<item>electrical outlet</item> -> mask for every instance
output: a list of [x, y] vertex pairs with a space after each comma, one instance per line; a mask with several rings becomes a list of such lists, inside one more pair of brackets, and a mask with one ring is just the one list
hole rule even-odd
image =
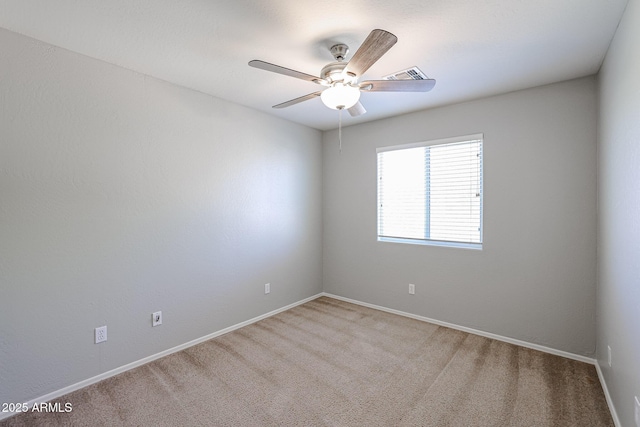
[[635, 422], [637, 427], [640, 427], [640, 398], [637, 396], [635, 396], [635, 412], [634, 410], [635, 416]]
[[409, 284], [409, 294], [414, 295], [415, 293], [415, 285], [413, 284]]
[[611, 368], [612, 366], [612, 351], [610, 346], [607, 346], [608, 351], [607, 358], [607, 362], [609, 367]]
[[270, 292], [270, 283], [266, 283], [264, 286], [265, 290], [265, 294], [269, 294]]
[[153, 327], [158, 326], [162, 324], [162, 312], [160, 311], [156, 312], [155, 311], [152, 315], [152, 325]]
[[96, 328], [95, 329], [95, 343], [97, 344], [102, 342], [107, 341], [107, 325]]

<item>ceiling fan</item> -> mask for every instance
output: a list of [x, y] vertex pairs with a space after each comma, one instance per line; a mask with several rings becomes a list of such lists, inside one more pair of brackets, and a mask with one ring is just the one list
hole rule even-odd
[[326, 88], [273, 106], [273, 108], [285, 108], [319, 96], [327, 107], [338, 110], [347, 109], [352, 117], [366, 113], [365, 107], [359, 102], [360, 92], [427, 92], [435, 86], [435, 79], [405, 80], [369, 80], [358, 83], [358, 79], [397, 42], [397, 36], [387, 31], [379, 29], [374, 29], [349, 61], [345, 63], [345, 58], [348, 52], [348, 46], [344, 44], [333, 45], [329, 50], [336, 60], [323, 67], [318, 77], [259, 60], [252, 60], [248, 64], [253, 67], [305, 80], [324, 86]]

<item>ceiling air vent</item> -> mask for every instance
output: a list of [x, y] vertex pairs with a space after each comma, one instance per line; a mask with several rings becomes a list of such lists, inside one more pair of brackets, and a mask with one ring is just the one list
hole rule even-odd
[[417, 67], [413, 67], [408, 69], [397, 72], [383, 77], [383, 79], [388, 80], [424, 80], [429, 78]]

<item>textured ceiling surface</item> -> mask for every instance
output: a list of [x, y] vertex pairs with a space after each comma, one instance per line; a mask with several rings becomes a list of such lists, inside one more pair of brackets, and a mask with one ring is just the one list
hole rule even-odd
[[398, 37], [398, 43], [359, 79], [375, 79], [416, 65], [438, 83], [429, 93], [364, 93], [360, 99], [368, 113], [355, 119], [344, 113], [343, 123], [347, 125], [593, 74], [598, 71], [628, 0], [340, 0], [120, 0], [0, 0], [0, 27], [73, 51], [322, 130], [337, 128], [338, 112], [325, 107], [318, 98], [277, 111], [270, 106], [319, 90], [316, 84], [249, 67], [248, 60], [259, 59], [317, 76], [321, 68], [333, 60], [328, 48], [337, 42], [349, 44], [348, 60], [372, 29], [379, 28], [392, 32]]

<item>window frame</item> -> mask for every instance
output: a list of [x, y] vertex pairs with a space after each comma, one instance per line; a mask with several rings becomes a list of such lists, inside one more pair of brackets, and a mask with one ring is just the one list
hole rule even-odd
[[[478, 250], [482, 250], [484, 239], [484, 228], [483, 224], [484, 216], [484, 134], [482, 133], [473, 134], [412, 143], [380, 147], [376, 148], [376, 233], [378, 242], [399, 243], [428, 246], [451, 247]], [[380, 169], [378, 163], [379, 154], [385, 152], [432, 146], [448, 144], [469, 142], [476, 140], [481, 140], [481, 145], [479, 186], [480, 194], [480, 213], [479, 211], [480, 238], [480, 242], [470, 242], [448, 241], [427, 239], [391, 237], [380, 236]], [[430, 214], [424, 221], [430, 221]], [[425, 177], [428, 181], [431, 177]]]

